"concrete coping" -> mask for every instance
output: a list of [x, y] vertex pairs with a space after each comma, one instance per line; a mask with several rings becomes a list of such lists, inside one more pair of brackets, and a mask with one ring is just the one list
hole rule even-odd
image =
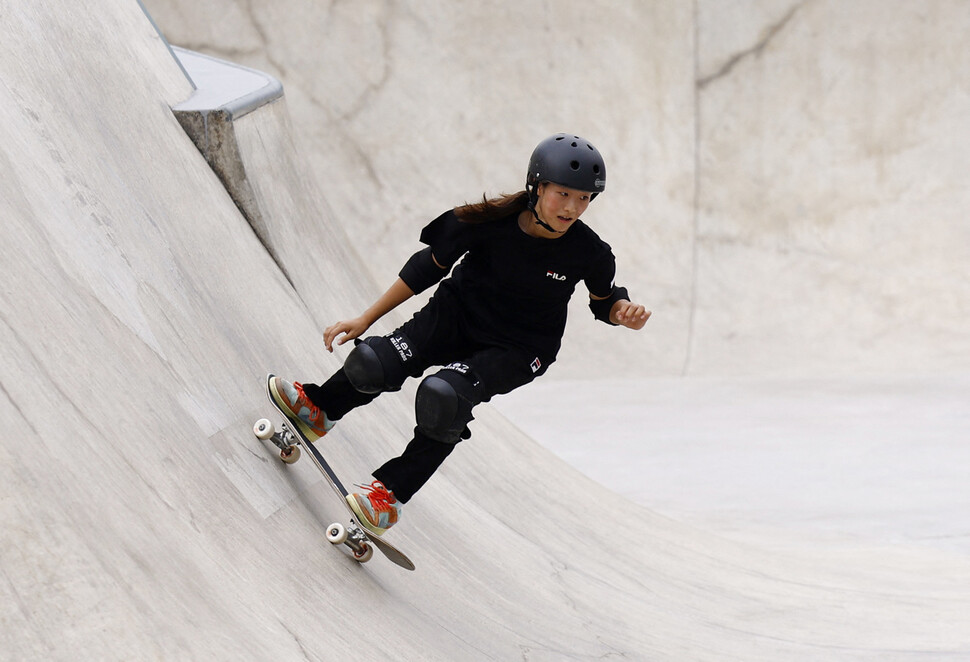
[[174, 111], [207, 113], [214, 111], [224, 111], [232, 118], [239, 118], [254, 110], [283, 96], [283, 84], [274, 76], [230, 62], [182, 48], [172, 47], [173, 52], [190, 78], [196, 89], [190, 98], [174, 107]]

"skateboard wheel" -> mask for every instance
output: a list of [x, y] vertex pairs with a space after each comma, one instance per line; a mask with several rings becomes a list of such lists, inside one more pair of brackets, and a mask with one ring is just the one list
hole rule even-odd
[[275, 433], [275, 429], [273, 423], [268, 419], [264, 418], [257, 421], [254, 426], [253, 430], [256, 437], [262, 440], [268, 440], [272, 438]]
[[360, 563], [365, 563], [372, 559], [374, 553], [373, 548], [369, 545], [363, 542], [362, 547], [359, 553], [356, 549], [353, 553], [355, 559]]
[[287, 464], [292, 464], [298, 461], [301, 456], [301, 450], [297, 445], [293, 445], [285, 449], [280, 451], [280, 459]]
[[348, 537], [348, 533], [345, 527], [339, 523], [333, 523], [328, 528], [326, 536], [327, 540], [332, 544], [337, 545], [345, 543]]

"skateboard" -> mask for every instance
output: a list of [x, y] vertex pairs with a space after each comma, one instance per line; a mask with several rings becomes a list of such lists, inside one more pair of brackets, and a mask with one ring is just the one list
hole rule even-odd
[[407, 556], [395, 547], [364, 528], [359, 522], [356, 515], [347, 501], [348, 492], [326, 460], [314, 444], [308, 440], [296, 424], [277, 404], [273, 398], [269, 385], [275, 375], [269, 374], [266, 382], [267, 394], [271, 403], [283, 417], [281, 428], [278, 432], [269, 419], [263, 418], [255, 423], [253, 430], [256, 437], [265, 441], [270, 441], [280, 449], [280, 458], [284, 463], [292, 464], [299, 460], [302, 454], [301, 448], [308, 453], [313, 463], [317, 467], [350, 515], [349, 526], [336, 522], [329, 525], [326, 535], [327, 540], [335, 546], [343, 544], [350, 548], [355, 560], [361, 563], [367, 562], [372, 558], [375, 547], [380, 551], [392, 562], [408, 570], [414, 571], [415, 566]]

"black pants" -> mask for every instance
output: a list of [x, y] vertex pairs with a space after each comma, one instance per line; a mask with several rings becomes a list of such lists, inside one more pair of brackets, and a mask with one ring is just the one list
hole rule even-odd
[[[544, 373], [554, 358], [540, 357], [524, 349], [494, 341], [483, 336], [481, 329], [467, 323], [457, 294], [444, 283], [424, 308], [391, 335], [405, 335], [416, 350], [414, 356], [406, 363], [410, 377], [419, 377], [431, 366], [460, 362], [468, 365], [481, 385], [482, 402], [487, 402], [495, 395], [507, 393]], [[454, 449], [455, 444], [443, 443], [430, 438], [415, 427], [414, 436], [401, 455], [386, 462], [372, 473], [402, 502], [406, 502], [422, 487]], [[334, 422], [354, 409], [367, 404], [380, 395], [362, 393], [353, 388], [342, 368], [322, 385], [305, 384], [306, 396]]]

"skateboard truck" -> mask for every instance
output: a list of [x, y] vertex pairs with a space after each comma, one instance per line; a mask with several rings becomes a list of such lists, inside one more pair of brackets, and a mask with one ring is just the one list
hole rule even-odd
[[272, 441], [280, 450], [280, 458], [284, 463], [292, 464], [298, 461], [301, 455], [300, 449], [295, 436], [284, 424], [284, 429], [277, 433], [273, 424], [269, 419], [263, 418], [256, 422], [253, 430], [256, 437], [265, 441]]

